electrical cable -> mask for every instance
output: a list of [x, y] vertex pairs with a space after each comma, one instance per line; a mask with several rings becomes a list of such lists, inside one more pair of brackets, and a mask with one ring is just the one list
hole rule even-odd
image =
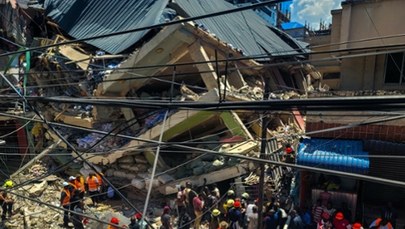
[[[83, 161], [86, 164], [96, 172], [103, 180], [105, 182], [116, 191], [119, 196], [130, 206], [137, 212], [139, 212], [139, 210], [121, 193], [117, 190], [116, 189], [112, 183], [98, 172], [95, 167], [84, 158], [81, 153], [78, 152], [73, 145], [62, 136], [53, 126], [48, 124], [47, 120], [43, 117], [40, 114], [36, 108], [29, 103], [28, 100], [26, 100], [24, 95], [21, 95], [18, 91], [13, 85], [4, 75], [0, 73], [1, 77], [10, 85], [10, 87], [14, 88], [15, 92], [22, 98], [29, 108], [33, 110], [44, 122], [58, 137], [76, 153], [76, 155], [80, 157]], [[144, 221], [149, 225], [151, 225], [151, 223], [147, 220]]]
[[79, 215], [96, 221], [106, 225], [111, 225], [116, 227], [119, 228], [125, 229], [127, 227], [122, 227], [111, 223], [111, 222], [101, 220], [96, 217], [91, 216], [86, 214], [84, 214], [68, 209], [67, 209], [53, 205], [53, 204], [41, 201], [35, 198], [27, 197], [29, 196], [22, 195], [9, 189], [7, 189], [7, 192], [12, 194], [13, 195], [39, 204], [47, 206], [47, 207], [52, 208], [58, 210], [66, 211], [72, 214]]
[[[374, 106], [373, 109], [397, 109], [405, 106], [405, 95], [399, 95], [395, 96], [361, 96], [336, 98], [332, 97], [324, 98], [313, 98], [301, 99], [279, 100], [251, 101], [236, 101], [217, 103], [219, 102], [184, 102], [180, 101], [168, 102], [160, 102], [152, 100], [147, 100], [137, 101], [124, 99], [92, 98], [77, 98], [55, 97], [26, 97], [27, 101], [68, 103], [76, 104], [97, 105], [115, 107], [142, 108], [157, 109], [184, 110], [189, 109], [211, 111], [237, 110], [241, 109], [246, 110], [282, 110], [294, 108], [305, 110], [335, 110], [339, 109], [362, 110], [367, 110], [370, 106]], [[11, 99], [19, 99], [18, 97], [1, 95], [0, 100]]]

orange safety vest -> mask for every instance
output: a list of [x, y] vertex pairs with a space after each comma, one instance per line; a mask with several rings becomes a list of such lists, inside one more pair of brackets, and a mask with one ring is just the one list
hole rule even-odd
[[77, 190], [78, 190], [82, 192], [84, 191], [84, 185], [79, 181], [75, 180], [74, 183], [75, 186]]
[[92, 176], [94, 177], [87, 177], [87, 182], [89, 191], [97, 191], [99, 186], [99, 183], [95, 181], [97, 180], [93, 179], [97, 177]]
[[62, 206], [65, 206], [69, 204], [70, 202], [70, 194], [69, 190], [64, 189], [61, 191], [66, 193], [64, 194], [66, 194], [63, 200], [62, 201]]
[[[379, 228], [382, 220], [381, 218], [377, 218], [375, 222], [377, 226], [377, 228]], [[387, 226], [389, 229], [393, 229], [393, 227], [391, 223], [389, 222], [388, 221]]]
[[99, 182], [99, 184], [101, 187], [103, 183], [102, 176], [101, 178], [100, 174], [103, 175], [102, 173], [98, 174], [100, 173], [96, 173], [96, 176]]

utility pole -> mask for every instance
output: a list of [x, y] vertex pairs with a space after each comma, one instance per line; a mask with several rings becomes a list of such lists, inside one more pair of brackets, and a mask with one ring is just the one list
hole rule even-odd
[[[258, 213], [258, 229], [262, 229], [263, 227], [263, 216], [264, 194], [264, 188], [265, 168], [265, 164], [261, 163], [259, 169], [260, 167], [259, 188], [259, 192]], [[261, 116], [262, 129], [261, 130], [261, 141], [260, 158], [263, 159], [265, 158], [267, 143], [267, 128], [269, 120], [269, 119], [266, 114], [265, 110]], [[269, 90], [270, 92], [269, 83], [269, 79], [265, 75], [264, 79], [264, 83], [265, 83], [264, 87], [265, 91], [264, 90], [263, 100], [267, 100], [269, 96]]]

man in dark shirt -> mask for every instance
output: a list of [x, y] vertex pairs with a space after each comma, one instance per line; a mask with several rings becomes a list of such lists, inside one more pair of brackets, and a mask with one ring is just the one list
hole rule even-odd
[[163, 213], [161, 217], [161, 222], [162, 224], [161, 229], [172, 229], [171, 220], [170, 211], [170, 207], [166, 206], [165, 206], [163, 210]]

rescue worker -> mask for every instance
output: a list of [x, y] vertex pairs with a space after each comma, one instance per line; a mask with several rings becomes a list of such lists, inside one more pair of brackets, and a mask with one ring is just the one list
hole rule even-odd
[[[119, 224], [119, 219], [115, 217], [112, 217], [110, 223], [118, 226]], [[107, 229], [118, 229], [118, 227], [112, 225], [108, 225]]]
[[95, 174], [93, 172], [89, 174], [86, 181], [87, 185], [88, 193], [90, 196], [92, 200], [94, 207], [98, 202], [99, 188], [99, 184], [100, 184], [98, 179]]
[[[84, 213], [83, 209], [84, 209], [83, 203], [81, 200], [78, 204], [77, 203], [73, 209], [72, 217], [71, 217], [74, 227], [74, 229], [84, 229], [83, 220], [83, 216], [79, 214], [83, 214]], [[74, 214], [76, 213], [80, 213], [78, 214]], [[78, 191], [77, 189], [76, 192]]]
[[96, 172], [95, 175], [98, 180], [99, 184], [98, 190], [100, 195], [99, 196], [98, 201], [105, 200], [106, 198], [105, 199], [105, 194], [104, 194], [107, 190], [105, 183], [104, 184], [102, 177], [105, 175], [101, 172]]
[[221, 214], [220, 210], [216, 209], [214, 209], [211, 214], [211, 219], [209, 225], [209, 229], [217, 229], [219, 228], [220, 220], [220, 214]]
[[60, 204], [65, 210], [64, 209], [63, 222], [63, 226], [65, 227], [69, 227], [68, 222], [69, 224], [69, 213], [70, 203], [71, 193], [69, 189], [69, 183], [67, 182], [63, 182], [63, 188], [61, 192], [60, 203]]
[[76, 176], [74, 182], [75, 185], [77, 190], [79, 190], [79, 195], [80, 199], [83, 199], [84, 197], [85, 189], [84, 180], [82, 176], [80, 175], [78, 176]]
[[1, 215], [2, 220], [5, 220], [6, 218], [6, 212], [9, 216], [9, 218], [12, 214], [12, 210], [14, 201], [13, 200], [7, 193], [6, 191], [1, 191], [0, 194], [0, 203], [2, 206], [2, 217]]
[[237, 229], [241, 228], [241, 223], [243, 219], [242, 216], [241, 209], [241, 205], [240, 201], [235, 201], [233, 207], [234, 208], [229, 209], [228, 212], [228, 217], [230, 221], [230, 228], [233, 229]]
[[13, 181], [8, 179], [8, 180], [5, 181], [3, 185], [3, 188], [12, 188], [14, 186], [14, 182]]
[[73, 191], [77, 189], [77, 186], [75, 184], [76, 177], [72, 176], [70, 176], [68, 180], [69, 180], [68, 183], [71, 187], [71, 191]]

